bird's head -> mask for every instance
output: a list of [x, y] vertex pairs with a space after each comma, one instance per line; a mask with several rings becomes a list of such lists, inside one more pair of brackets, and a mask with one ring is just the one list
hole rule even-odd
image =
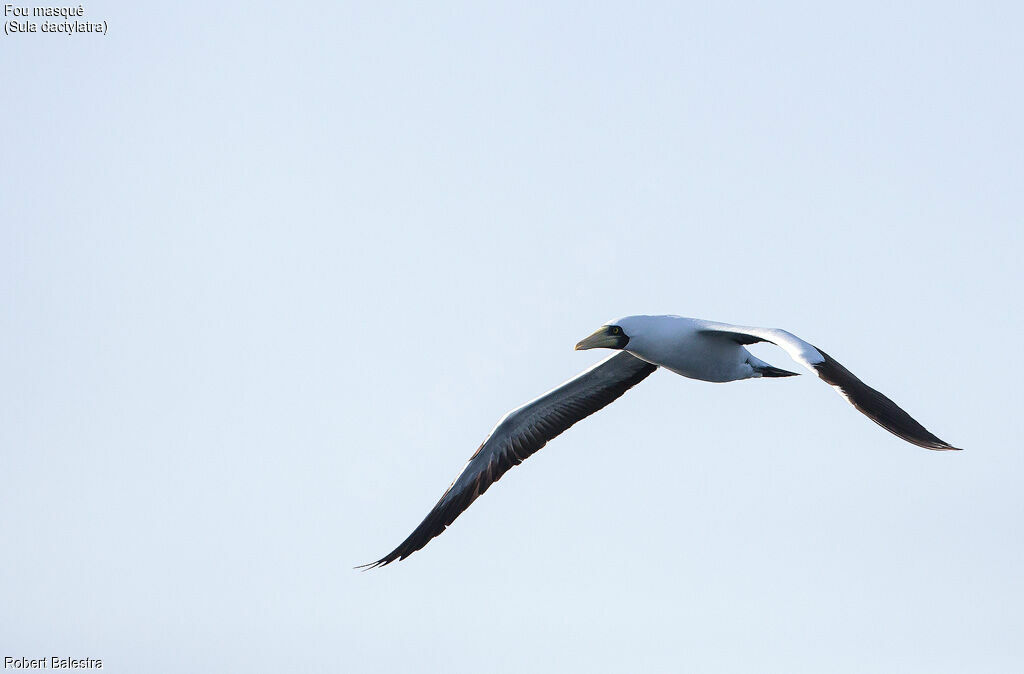
[[623, 325], [623, 320], [608, 323], [602, 326], [591, 335], [577, 343], [575, 347], [576, 350], [584, 350], [598, 348], [605, 348], [619, 350], [625, 349], [630, 340], [630, 335], [626, 332], [627, 326]]

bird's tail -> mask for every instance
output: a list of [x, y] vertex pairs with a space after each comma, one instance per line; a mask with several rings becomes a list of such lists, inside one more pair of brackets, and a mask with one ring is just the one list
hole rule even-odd
[[755, 367], [755, 371], [762, 377], [782, 377], [797, 376], [799, 373], [792, 372], [778, 368], [768, 365], [770, 366]]
[[752, 377], [782, 377], [797, 376], [799, 373], [792, 372], [775, 367], [752, 356], [747, 361], [752, 367], [754, 371]]

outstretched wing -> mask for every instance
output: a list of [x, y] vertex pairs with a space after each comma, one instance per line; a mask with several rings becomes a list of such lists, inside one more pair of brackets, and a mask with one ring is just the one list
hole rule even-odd
[[729, 336], [742, 345], [760, 342], [770, 342], [783, 348], [791, 358], [814, 372], [823, 380], [832, 386], [857, 409], [885, 429], [911, 443], [925, 448], [937, 450], [959, 450], [934, 435], [886, 396], [867, 385], [825, 352], [786, 331], [778, 329], [736, 326], [726, 324], [706, 323], [703, 331]]
[[395, 549], [377, 561], [358, 568], [373, 568], [406, 558], [437, 536], [508, 470], [539, 450], [549, 441], [579, 421], [605, 407], [656, 370], [657, 366], [637, 358], [625, 351], [610, 357], [546, 394], [505, 415], [473, 455], [445, 493], [418, 527]]

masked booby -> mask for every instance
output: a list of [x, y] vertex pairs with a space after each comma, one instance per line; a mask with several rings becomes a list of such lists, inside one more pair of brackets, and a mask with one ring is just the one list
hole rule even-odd
[[522, 462], [575, 423], [605, 407], [661, 367], [685, 377], [710, 382], [726, 382], [765, 377], [786, 377], [798, 374], [777, 368], [753, 356], [745, 346], [764, 341], [781, 347], [793, 360], [815, 373], [866, 416], [895, 435], [911, 443], [932, 450], [959, 450], [935, 436], [887, 397], [864, 383], [828, 354], [785, 330], [733, 325], [677, 316], [630, 316], [608, 323], [575, 345], [576, 350], [603, 348], [619, 351], [560, 386], [503, 416], [423, 521], [398, 547], [377, 561], [356, 568], [374, 568], [407, 558], [441, 533], [506, 471]]

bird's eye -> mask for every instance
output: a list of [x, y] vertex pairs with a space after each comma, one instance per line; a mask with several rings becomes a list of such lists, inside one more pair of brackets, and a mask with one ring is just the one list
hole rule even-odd
[[621, 332], [621, 328], [617, 327], [619, 326], [616, 326], [612, 327], [611, 332], [613, 334], [618, 334]]

